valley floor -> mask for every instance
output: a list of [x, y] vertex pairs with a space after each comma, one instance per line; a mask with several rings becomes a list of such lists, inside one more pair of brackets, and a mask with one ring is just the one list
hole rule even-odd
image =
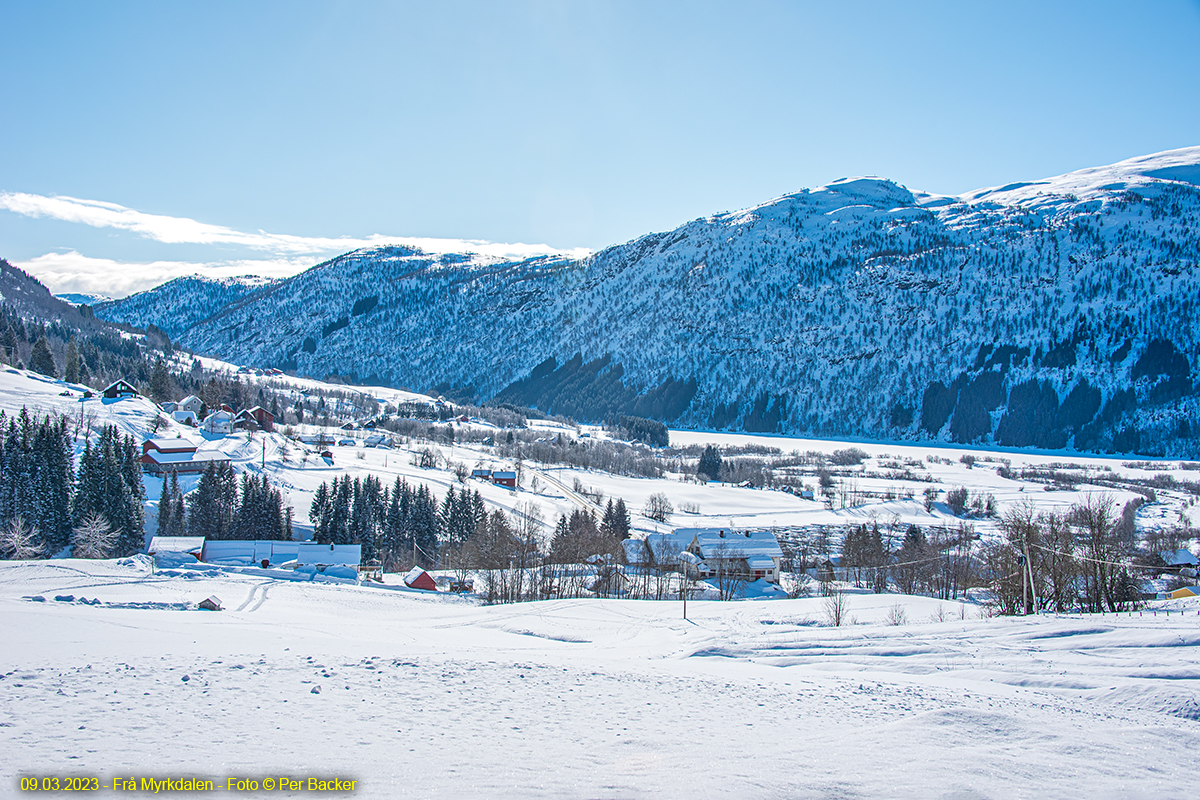
[[[976, 607], [896, 595], [850, 595], [850, 626], [826, 627], [822, 598], [753, 603], [691, 602], [684, 622], [679, 602], [567, 600], [487, 607], [462, 599], [380, 587], [292, 582], [267, 571], [202, 567], [153, 571], [145, 556], [119, 561], [0, 562], [0, 609], [5, 639], [0, 664], [0, 795], [16, 796], [18, 775], [96, 775], [103, 786], [118, 776], [229, 777], [325, 776], [355, 779], [363, 797], [681, 797], [1144, 798], [1186, 795], [1200, 738], [1200, 607], [1158, 615], [981, 619]], [[228, 610], [215, 614], [184, 609], [214, 593]], [[906, 624], [882, 624], [898, 605]]]

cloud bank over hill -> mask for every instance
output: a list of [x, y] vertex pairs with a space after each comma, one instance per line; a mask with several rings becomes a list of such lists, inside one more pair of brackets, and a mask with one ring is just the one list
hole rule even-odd
[[539, 244], [499, 243], [474, 239], [456, 239], [375, 234], [364, 237], [311, 237], [262, 231], [248, 232], [187, 218], [147, 213], [107, 201], [0, 191], [0, 208], [28, 218], [54, 220], [126, 233], [144, 240], [170, 245], [206, 246], [214, 251], [213, 259], [161, 259], [138, 261], [90, 256], [71, 248], [22, 260], [12, 262], [35, 275], [55, 292], [103, 293], [112, 296], [124, 296], [193, 273], [214, 278], [251, 274], [275, 278], [292, 276], [331, 256], [358, 248], [390, 244], [416, 247], [431, 253], [471, 252], [498, 259], [521, 259], [541, 255], [586, 256], [589, 251], [583, 248], [566, 251]]

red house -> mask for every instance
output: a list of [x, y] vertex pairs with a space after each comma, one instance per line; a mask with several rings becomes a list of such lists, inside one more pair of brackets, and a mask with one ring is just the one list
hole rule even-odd
[[272, 433], [274, 416], [259, 405], [249, 409], [245, 409], [237, 414], [234, 424], [236, 428], [244, 428], [252, 430], [261, 430]]
[[228, 457], [219, 451], [211, 450], [197, 453], [197, 445], [185, 439], [151, 439], [143, 442], [143, 455], [139, 458], [143, 471], [153, 474], [162, 474], [173, 472], [182, 474], [203, 472], [210, 462], [229, 461]]
[[516, 472], [510, 471], [496, 471], [491, 474], [491, 480], [493, 484], [513, 489], [517, 489], [517, 476]]

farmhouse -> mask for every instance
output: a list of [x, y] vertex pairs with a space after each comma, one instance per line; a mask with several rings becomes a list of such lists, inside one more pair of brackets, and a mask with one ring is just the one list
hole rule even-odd
[[688, 543], [685, 549], [701, 560], [693, 568], [700, 578], [712, 577], [721, 573], [733, 573], [751, 580], [763, 579], [775, 583], [779, 582], [780, 569], [783, 553], [774, 533], [768, 530], [737, 530], [730, 528], [681, 528], [673, 532], [677, 538]]
[[203, 402], [196, 395], [189, 395], [176, 404], [175, 411], [188, 411], [199, 417], [203, 409]]
[[234, 422], [235, 427], [251, 430], [262, 430], [268, 432], [273, 431], [274, 415], [260, 406], [256, 406], [249, 409], [245, 409], [238, 413]]
[[517, 485], [517, 476], [516, 472], [510, 471], [496, 471], [491, 474], [491, 479], [492, 483], [499, 486], [503, 486], [507, 488], [516, 489]]
[[231, 434], [234, 429], [234, 413], [222, 409], [213, 412], [205, 417], [200, 427], [207, 433], [221, 435]]
[[1184, 549], [1179, 549], [1172, 551], [1166, 551], [1159, 554], [1166, 567], [1164, 571], [1178, 574], [1188, 569], [1195, 570], [1200, 562], [1195, 555], [1188, 550]]
[[140, 394], [134, 386], [123, 379], [120, 379], [111, 384], [103, 390], [102, 394], [105, 399], [119, 399], [135, 397]]
[[186, 439], [148, 439], [143, 444], [143, 454], [139, 459], [145, 472], [152, 474], [163, 474], [174, 472], [182, 474], [203, 472], [209, 463], [229, 461], [229, 457], [218, 451], [213, 450], [198, 452], [197, 445]]

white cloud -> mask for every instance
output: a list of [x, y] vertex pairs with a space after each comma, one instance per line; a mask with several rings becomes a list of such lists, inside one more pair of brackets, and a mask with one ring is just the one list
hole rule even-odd
[[89, 257], [74, 251], [51, 253], [20, 262], [14, 261], [14, 265], [35, 276], [55, 294], [75, 292], [120, 297], [148, 289], [175, 278], [199, 273], [209, 277], [230, 277], [248, 275], [275, 278], [292, 276], [314, 265], [311, 258], [300, 258], [265, 260], [244, 260], [204, 263], [199, 262], [161, 261], [139, 263]]
[[166, 244], [192, 244], [235, 245], [272, 253], [282, 257], [306, 254], [334, 254], [362, 247], [386, 244], [400, 244], [418, 247], [429, 252], [472, 252], [502, 258], [523, 258], [556, 253], [581, 258], [591, 251], [581, 248], [565, 251], [543, 245], [493, 243], [489, 241], [388, 236], [377, 234], [364, 238], [341, 238], [307, 237], [264, 232], [250, 233], [185, 218], [145, 213], [113, 203], [62, 196], [50, 197], [25, 193], [0, 192], [0, 208], [29, 217], [44, 217], [102, 228], [115, 228]]

